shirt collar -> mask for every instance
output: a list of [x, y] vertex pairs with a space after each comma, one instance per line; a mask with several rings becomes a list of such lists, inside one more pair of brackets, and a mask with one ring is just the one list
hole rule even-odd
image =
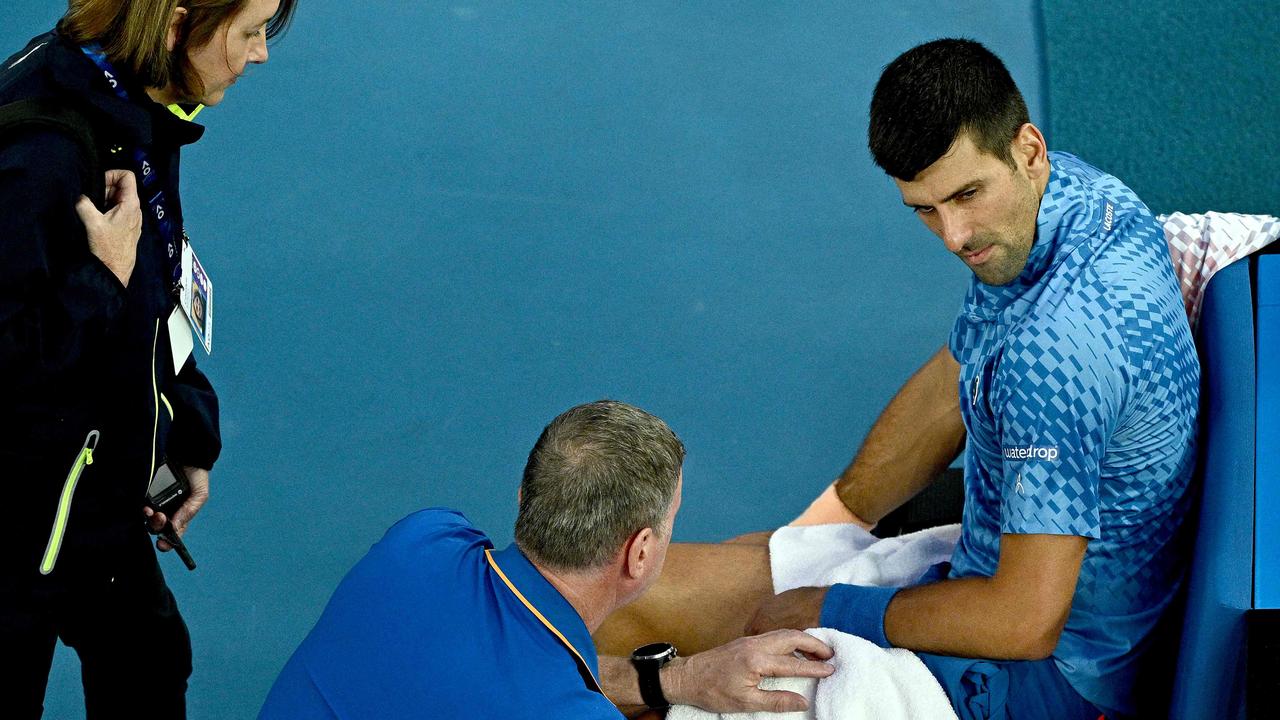
[[1087, 233], [1078, 231], [1095, 219], [1097, 204], [1088, 192], [1085, 184], [1058, 161], [1075, 159], [1063, 153], [1050, 153], [1051, 168], [1049, 181], [1042, 196], [1037, 217], [1035, 238], [1025, 266], [1015, 279], [1004, 285], [988, 285], [973, 277], [966, 303], [966, 310], [989, 319], [993, 317], [1032, 288], [1041, 284], [1047, 274], [1089, 237]]
[[598, 686], [598, 658], [592, 637], [580, 615], [556, 588], [546, 579], [516, 545], [513, 543], [501, 551], [490, 551], [492, 562], [509, 583], [511, 589], [524, 599], [529, 610], [544, 619], [550, 630], [559, 634], [562, 640], [586, 665], [594, 683]]

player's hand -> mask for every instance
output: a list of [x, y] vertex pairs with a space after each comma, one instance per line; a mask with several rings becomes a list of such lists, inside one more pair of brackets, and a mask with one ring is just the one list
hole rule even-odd
[[[185, 501], [174, 514], [172, 520], [173, 526], [179, 537], [183, 535], [190, 522], [208, 500], [209, 496], [209, 470], [191, 467], [183, 467], [190, 484], [190, 493]], [[144, 514], [152, 532], [158, 532], [163, 529], [168, 519], [164, 513], [155, 512], [150, 507], [144, 507]], [[156, 540], [156, 548], [163, 552], [171, 551], [172, 547], [163, 537]]]
[[[797, 677], [826, 678], [834, 672], [834, 667], [822, 661], [833, 657], [833, 650], [815, 637], [799, 631], [785, 630], [758, 636], [740, 638], [713, 649], [685, 658], [677, 658], [661, 670], [661, 681], [666, 698], [674, 704], [692, 705], [711, 712], [793, 712], [808, 709], [808, 702], [802, 695], [786, 691], [766, 691], [758, 687], [764, 677]], [[796, 657], [798, 651], [807, 657]]]
[[101, 213], [89, 198], [82, 195], [75, 206], [76, 211], [85, 227], [90, 251], [127, 287], [136, 262], [137, 248], [141, 233], [142, 217], [135, 176], [130, 170], [108, 170], [105, 175], [107, 213]]
[[788, 628], [798, 630], [819, 627], [822, 607], [829, 587], [806, 587], [790, 590], [766, 599], [758, 607], [745, 629], [746, 634], [753, 634]]

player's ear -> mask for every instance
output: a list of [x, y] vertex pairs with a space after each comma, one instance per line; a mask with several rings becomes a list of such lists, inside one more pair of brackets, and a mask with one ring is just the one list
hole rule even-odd
[[1042, 133], [1034, 124], [1025, 123], [1020, 128], [1011, 145], [1011, 151], [1016, 166], [1023, 169], [1030, 179], [1038, 180], [1047, 175], [1049, 171], [1049, 165], [1047, 157], [1047, 145]]

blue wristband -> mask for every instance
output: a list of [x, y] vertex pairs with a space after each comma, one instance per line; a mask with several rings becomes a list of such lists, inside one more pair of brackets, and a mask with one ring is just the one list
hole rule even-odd
[[820, 626], [831, 628], [861, 637], [882, 647], [891, 647], [884, 630], [884, 617], [891, 599], [902, 588], [892, 587], [873, 587], [838, 584], [830, 587], [824, 600], [820, 616]]

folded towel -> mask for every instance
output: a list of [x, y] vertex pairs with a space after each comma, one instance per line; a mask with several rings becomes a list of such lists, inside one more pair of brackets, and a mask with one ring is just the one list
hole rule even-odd
[[803, 695], [810, 701], [809, 711], [792, 713], [739, 713], [717, 714], [685, 706], [673, 707], [667, 720], [830, 720], [908, 720], [912, 719], [943, 720], [956, 717], [945, 693], [921, 661], [912, 652], [902, 649], [883, 649], [861, 638], [827, 628], [806, 630], [833, 648], [835, 654], [831, 661], [836, 669], [834, 674], [822, 680], [791, 678], [768, 678], [760, 685], [764, 689], [784, 689]]
[[[716, 714], [685, 706], [673, 707], [667, 720], [781, 720], [807, 718], [818, 720], [956, 718], [949, 701], [938, 682], [914, 653], [901, 648], [883, 649], [864, 639], [825, 627], [806, 631], [833, 647], [835, 674], [823, 680], [796, 678], [766, 678], [760, 688], [789, 690], [810, 699], [810, 711], [799, 713], [742, 713]], [[918, 580], [929, 568], [950, 558], [960, 534], [960, 525], [948, 525], [883, 540], [852, 524], [780, 527], [770, 539], [771, 566], [775, 594], [798, 587], [827, 586], [837, 583], [885, 586], [906, 586]]]
[[770, 539], [770, 561], [775, 594], [799, 587], [822, 587], [838, 583], [873, 586], [900, 587], [915, 583], [932, 565], [949, 560], [960, 535], [960, 525], [956, 524], [936, 527], [897, 537], [880, 539], [852, 523], [808, 526], [790, 526], [779, 528]]

